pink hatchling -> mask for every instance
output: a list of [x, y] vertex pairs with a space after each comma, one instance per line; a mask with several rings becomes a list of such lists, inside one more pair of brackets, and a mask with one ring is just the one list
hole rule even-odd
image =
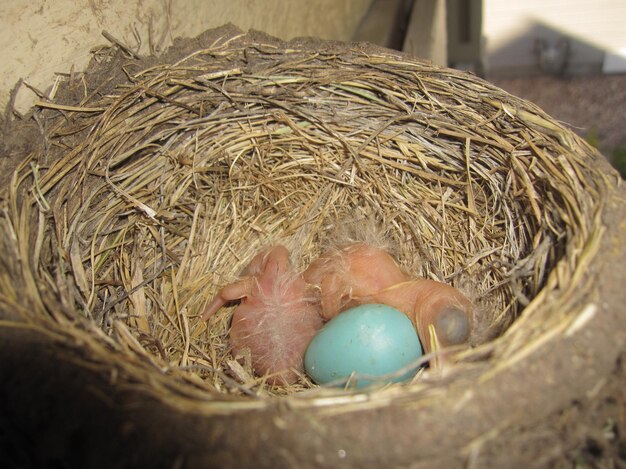
[[268, 248], [255, 256], [245, 270], [241, 279], [222, 288], [218, 294], [206, 308], [201, 318], [208, 321], [222, 306], [231, 301], [240, 300], [240, 304], [234, 309], [229, 336], [234, 353], [249, 348], [255, 373], [261, 375], [270, 374], [268, 380], [273, 383], [290, 384], [297, 380], [298, 373], [303, 371], [303, 358], [309, 342], [321, 327], [323, 323], [317, 307], [310, 299], [305, 281], [291, 266], [288, 249], [281, 245], [277, 245]]
[[468, 340], [471, 332], [472, 308], [470, 301], [457, 289], [444, 283], [426, 279], [413, 279], [401, 269], [393, 258], [386, 250], [363, 243], [356, 243], [327, 251], [311, 264], [303, 274], [305, 281], [318, 290], [321, 313], [325, 320], [329, 320], [350, 307], [365, 304], [379, 303], [394, 307], [407, 315], [415, 326], [426, 353], [433, 350], [428, 327], [431, 323], [434, 327], [441, 347], [462, 344]]
[[306, 282], [316, 287], [319, 293], [319, 298], [321, 306], [321, 313], [325, 320], [329, 320], [346, 309], [361, 303], [355, 302], [357, 298], [370, 296], [384, 289], [396, 284], [407, 281], [411, 278], [401, 270], [391, 255], [383, 249], [363, 243], [356, 243], [326, 251], [307, 268], [303, 275]]

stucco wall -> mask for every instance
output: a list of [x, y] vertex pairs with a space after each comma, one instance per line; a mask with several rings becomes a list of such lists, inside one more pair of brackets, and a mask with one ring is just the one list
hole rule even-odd
[[[372, 0], [109, 0], [12, 0], [0, 2], [0, 46], [3, 59], [0, 64], [0, 106], [4, 107], [16, 82], [21, 78], [29, 84], [42, 91], [49, 89], [58, 73], [84, 70], [90, 59], [90, 49], [108, 43], [101, 33], [103, 29], [141, 54], [163, 51], [175, 37], [192, 37], [205, 30], [231, 22], [244, 30], [253, 28], [284, 39], [302, 36], [315, 36], [327, 39], [350, 40]], [[22, 85], [15, 98], [15, 108], [23, 113], [35, 100], [35, 94]]]

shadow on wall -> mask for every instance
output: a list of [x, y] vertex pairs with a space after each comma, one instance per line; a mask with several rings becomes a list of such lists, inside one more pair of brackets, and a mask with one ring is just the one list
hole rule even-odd
[[[486, 47], [486, 69], [488, 78], [501, 77], [514, 77], [526, 75], [547, 74], [562, 76], [572, 76], [602, 73], [608, 52], [599, 46], [542, 22], [537, 21], [532, 23], [523, 31], [499, 47], [491, 49], [487, 38]], [[626, 59], [617, 55], [613, 55], [614, 71], [618, 71], [621, 65], [622, 70], [626, 73]]]

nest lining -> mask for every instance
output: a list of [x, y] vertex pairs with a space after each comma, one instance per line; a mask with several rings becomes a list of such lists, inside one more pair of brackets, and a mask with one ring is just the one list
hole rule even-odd
[[[161, 397], [223, 400], [231, 408], [230, 395], [257, 396], [290, 394], [313, 386], [305, 377], [291, 388], [272, 388], [251, 372], [248, 358], [230, 356], [227, 337], [229, 311], [224, 309], [208, 327], [197, 316], [222, 285], [234, 279], [257, 251], [271, 242], [283, 242], [293, 249], [295, 264], [302, 269], [348, 224], [354, 236], [388, 240], [402, 266], [414, 274], [445, 281], [466, 291], [481, 311], [474, 349], [453, 355], [445, 375], [475, 379], [476, 372], [492, 374], [522, 358], [537, 344], [558, 338], [576, 320], [577, 303], [587, 287], [580, 275], [593, 255], [601, 230], [597, 221], [604, 196], [592, 149], [537, 108], [471, 75], [388, 54], [329, 46], [314, 51], [294, 44], [261, 43], [245, 36], [225, 38], [174, 63], [143, 69], [109, 95], [87, 97], [75, 110], [54, 121], [46, 152], [30, 155], [14, 176], [4, 204], [5, 251], [18, 260], [9, 264], [2, 288], [3, 295], [32, 325], [88, 345], [94, 361], [114, 364]], [[437, 379], [422, 375], [403, 390], [436, 392]]]

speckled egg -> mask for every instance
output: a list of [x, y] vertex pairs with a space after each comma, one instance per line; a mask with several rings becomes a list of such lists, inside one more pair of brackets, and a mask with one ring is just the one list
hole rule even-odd
[[423, 354], [418, 336], [411, 322], [406, 315], [394, 308], [383, 304], [365, 304], [346, 310], [331, 320], [314, 336], [307, 349], [304, 362], [307, 373], [318, 384], [332, 383], [343, 386], [348, 378], [354, 374], [349, 383], [359, 388], [375, 383], [403, 381], [412, 377], [417, 370], [418, 365], [411, 367], [402, 375], [386, 376], [414, 364]]

